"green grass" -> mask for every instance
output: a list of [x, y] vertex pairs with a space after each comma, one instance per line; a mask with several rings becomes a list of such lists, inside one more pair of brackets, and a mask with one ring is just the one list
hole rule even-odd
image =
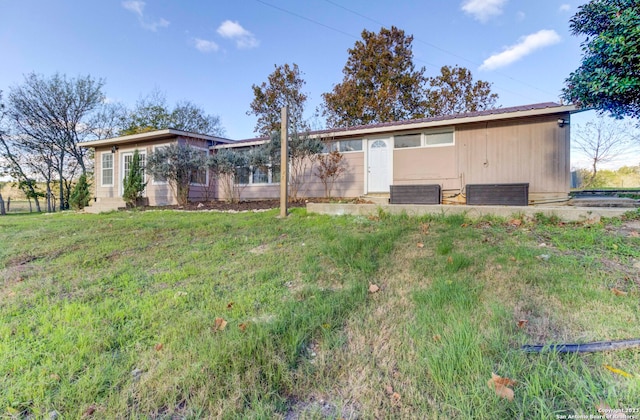
[[[632, 265], [640, 253], [640, 239], [625, 232], [621, 221], [592, 225], [564, 225], [555, 220], [527, 221], [517, 229], [498, 219], [471, 221], [456, 217], [337, 217], [311, 215], [297, 208], [286, 220], [278, 219], [275, 212], [227, 214], [156, 211], [101, 214], [10, 215], [0, 220], [0, 418], [47, 417], [54, 409], [65, 418], [92, 416], [99, 418], [274, 418], [293, 414], [303, 418], [553, 418], [557, 415], [594, 414], [601, 401], [614, 408], [640, 408], [640, 353], [637, 349], [583, 355], [523, 354], [520, 345], [640, 338], [640, 280]], [[514, 402], [498, 398], [487, 385], [492, 372], [517, 380]], [[606, 363], [635, 375], [628, 379], [603, 368]], [[379, 293], [368, 293], [369, 284], [379, 285]], [[220, 317], [227, 322], [225, 329], [215, 328]], [[610, 291], [614, 287], [628, 294], [619, 297]], [[519, 319], [528, 320], [522, 329], [516, 325]]]

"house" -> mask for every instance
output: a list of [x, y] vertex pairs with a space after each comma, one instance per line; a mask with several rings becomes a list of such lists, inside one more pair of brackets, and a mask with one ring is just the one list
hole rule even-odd
[[[438, 188], [438, 200], [444, 203], [463, 203], [473, 187], [484, 193], [484, 186], [496, 187], [499, 195], [501, 186], [520, 186], [517, 194], [524, 195], [524, 201], [531, 204], [567, 200], [570, 183], [570, 115], [578, 111], [575, 106], [552, 103], [536, 104], [438, 117], [317, 131], [308, 134], [324, 140], [326, 150], [340, 150], [347, 163], [347, 171], [335, 184], [333, 196], [356, 197], [366, 195], [388, 195], [404, 186], [429, 186]], [[117, 203], [122, 193], [122, 179], [134, 150], [138, 149], [142, 156], [158, 147], [176, 142], [200, 148], [206, 153], [213, 153], [222, 148], [245, 150], [266, 143], [267, 139], [232, 140], [169, 129], [84, 143], [82, 146], [95, 148], [95, 203]], [[279, 197], [279, 176], [268, 167], [258, 168], [244, 168], [236, 182], [242, 191], [241, 199], [266, 199]], [[190, 200], [224, 199], [222, 190], [208, 173], [195, 177]], [[165, 181], [148, 178], [147, 195], [150, 205], [175, 204], [175, 199]], [[311, 170], [307, 170], [304, 197], [320, 197], [324, 195], [324, 186]]]
[[[138, 150], [143, 167], [147, 154], [159, 148], [174, 144], [188, 145], [202, 151], [203, 154], [208, 154], [211, 147], [219, 144], [230, 143], [229, 139], [193, 133], [172, 129], [165, 129], [114, 138], [84, 142], [81, 146], [94, 149], [94, 199], [87, 210], [91, 212], [110, 211], [126, 205], [122, 198], [124, 178], [132, 161], [134, 151]], [[176, 204], [175, 193], [166, 180], [154, 179], [149, 175], [145, 174], [146, 184], [145, 195], [150, 206], [160, 206]], [[203, 201], [215, 198], [212, 193], [210, 174], [206, 171], [202, 171], [193, 175], [193, 179], [190, 190], [190, 200], [197, 201]]]

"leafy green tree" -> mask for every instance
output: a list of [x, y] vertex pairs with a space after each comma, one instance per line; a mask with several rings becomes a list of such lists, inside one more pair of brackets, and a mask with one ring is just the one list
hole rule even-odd
[[391, 29], [382, 28], [378, 34], [363, 29], [362, 39], [356, 42], [354, 47], [348, 50], [349, 58], [343, 70], [344, 78], [342, 83], [335, 85], [333, 91], [323, 94], [323, 115], [327, 117], [328, 126], [348, 126], [378, 123], [424, 117], [428, 111], [425, 96], [425, 84], [424, 67], [416, 69], [413, 60], [412, 44], [413, 36], [406, 36], [404, 31], [392, 26]]
[[573, 35], [585, 35], [586, 39], [582, 44], [583, 55], [581, 66], [566, 79], [566, 86], [563, 90], [563, 98], [585, 108], [595, 108], [619, 118], [625, 116], [640, 118], [640, 3], [636, 0], [592, 0], [580, 7], [570, 21], [570, 27]]
[[[322, 141], [305, 133], [293, 133], [290, 137], [288, 141], [289, 177], [289, 197], [291, 201], [295, 201], [301, 198], [308, 175], [312, 174], [313, 168], [318, 154], [322, 152], [324, 146]], [[275, 167], [280, 167], [281, 163], [281, 137], [279, 132], [273, 132], [270, 141], [264, 144], [259, 148], [262, 155], [265, 163], [269, 163]]]
[[273, 132], [281, 130], [281, 108], [288, 105], [289, 121], [289, 130], [293, 133], [298, 133], [306, 130], [307, 126], [303, 118], [304, 108], [308, 96], [302, 92], [305, 82], [302, 77], [302, 73], [296, 63], [291, 66], [287, 64], [276, 66], [274, 71], [269, 75], [267, 81], [259, 85], [252, 85], [254, 98], [246, 115], [256, 115], [258, 119], [254, 131], [260, 135], [267, 137]]
[[227, 201], [234, 203], [239, 201], [242, 189], [237, 180], [240, 170], [247, 167], [250, 163], [247, 154], [230, 149], [218, 149], [216, 153], [208, 158], [207, 165], [221, 182], [221, 187]]
[[194, 174], [206, 168], [206, 155], [203, 151], [184, 144], [173, 144], [169, 146], [157, 148], [147, 156], [146, 171], [156, 179], [162, 179], [167, 181], [171, 187], [177, 200], [179, 205], [184, 206], [188, 204], [191, 183], [193, 180]]
[[143, 197], [144, 190], [147, 184], [144, 179], [144, 169], [141, 164], [140, 156], [138, 150], [135, 150], [129, 168], [128, 173], [125, 175], [123, 183], [123, 198], [129, 207], [137, 207], [139, 199]]
[[71, 208], [78, 210], [80, 210], [89, 205], [90, 197], [89, 183], [88, 185], [86, 174], [81, 174], [71, 193], [69, 200]]
[[463, 67], [453, 66], [443, 66], [440, 71], [441, 74], [435, 77], [429, 77], [429, 83], [430, 89], [427, 95], [428, 107], [427, 116], [439, 116], [486, 110], [495, 108], [498, 99], [498, 95], [491, 92], [491, 83], [480, 80], [474, 83], [472, 74], [469, 70]]
[[172, 109], [168, 106], [164, 93], [154, 90], [147, 96], [138, 100], [134, 109], [124, 115], [120, 135], [129, 135], [170, 128], [202, 134], [224, 136], [224, 129], [218, 116], [208, 114], [200, 107], [189, 101], [178, 102]]

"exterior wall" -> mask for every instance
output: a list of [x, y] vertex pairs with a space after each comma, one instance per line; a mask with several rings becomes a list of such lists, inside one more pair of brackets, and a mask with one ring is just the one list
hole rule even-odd
[[458, 128], [456, 135], [460, 173], [464, 184], [491, 183], [510, 183], [529, 182], [530, 199], [561, 198], [568, 196], [570, 183], [570, 162], [569, 157], [570, 137], [569, 126], [559, 127], [557, 123], [558, 117], [569, 120], [569, 115], [555, 115], [550, 116], [475, 124]]
[[548, 116], [470, 124], [457, 126], [454, 133], [454, 146], [430, 147], [394, 150], [394, 184], [440, 184], [444, 192], [452, 194], [463, 192], [465, 184], [506, 183], [515, 183], [526, 182], [530, 184], [529, 188], [531, 200], [566, 198], [569, 192], [570, 178], [569, 150], [570, 146], [569, 126], [559, 127], [557, 123], [558, 118], [570, 119], [568, 114], [557, 114]]
[[[132, 153], [136, 150], [149, 154], [156, 148], [177, 143], [188, 144], [194, 147], [202, 148], [205, 153], [209, 154], [207, 141], [180, 137], [167, 139], [119, 145], [115, 153], [111, 153], [111, 146], [96, 147], [95, 152], [95, 198], [117, 198], [122, 196], [123, 164], [123, 154]], [[155, 180], [147, 173], [146, 178], [147, 186], [144, 194], [149, 200], [149, 205], [154, 206], [172, 205], [177, 204], [174, 192], [168, 182], [160, 182]], [[190, 191], [190, 201], [202, 201], [208, 199], [214, 199], [216, 191], [215, 185], [212, 181], [209, 185], [192, 185]], [[113, 186], [102, 186], [102, 153], [113, 154]], [[211, 176], [207, 176], [207, 180], [212, 180]]]
[[[335, 183], [331, 193], [332, 197], [357, 197], [363, 194], [364, 188], [364, 152], [344, 152], [343, 154], [346, 165], [346, 170], [342, 175]], [[240, 200], [276, 199], [280, 197], [280, 183], [274, 183], [272, 184], [257, 184], [241, 185], [236, 188], [240, 188]], [[307, 162], [307, 169], [304, 176], [305, 181], [299, 193], [299, 198], [312, 197], [325, 197], [324, 185], [315, 174], [315, 166]], [[216, 190], [220, 200], [226, 199], [224, 192], [221, 186], [221, 181], [216, 181]]]

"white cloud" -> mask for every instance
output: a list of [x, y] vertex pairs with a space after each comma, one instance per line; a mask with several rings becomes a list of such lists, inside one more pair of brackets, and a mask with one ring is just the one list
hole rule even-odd
[[155, 32], [159, 28], [163, 28], [169, 26], [170, 22], [163, 18], [161, 18], [155, 21], [149, 21], [145, 19], [144, 13], [144, 9], [146, 4], [144, 1], [136, 0], [128, 0], [121, 3], [124, 8], [134, 13], [138, 18], [140, 25], [144, 28]]
[[221, 24], [217, 30], [218, 34], [225, 38], [235, 40], [237, 48], [242, 49], [248, 49], [258, 47], [259, 42], [252, 33], [248, 31], [237, 22], [226, 20]]
[[141, 24], [144, 28], [155, 32], [159, 28], [161, 28], [168, 27], [170, 23], [169, 21], [163, 18], [161, 18], [157, 21], [153, 22], [149, 22], [141, 21]]
[[559, 11], [564, 12], [570, 11], [571, 10], [571, 6], [568, 4], [563, 4], [559, 7]]
[[481, 22], [487, 22], [492, 17], [502, 14], [504, 6], [508, 0], [465, 0], [462, 5], [462, 10]]
[[202, 52], [206, 53], [211, 52], [215, 52], [219, 50], [219, 46], [215, 42], [203, 39], [197, 38], [194, 39], [195, 48]]
[[486, 59], [480, 67], [481, 70], [493, 70], [508, 65], [541, 48], [555, 44], [561, 41], [561, 37], [553, 30], [541, 30], [537, 32], [521, 38], [519, 43], [508, 47], [500, 53], [493, 55]]

